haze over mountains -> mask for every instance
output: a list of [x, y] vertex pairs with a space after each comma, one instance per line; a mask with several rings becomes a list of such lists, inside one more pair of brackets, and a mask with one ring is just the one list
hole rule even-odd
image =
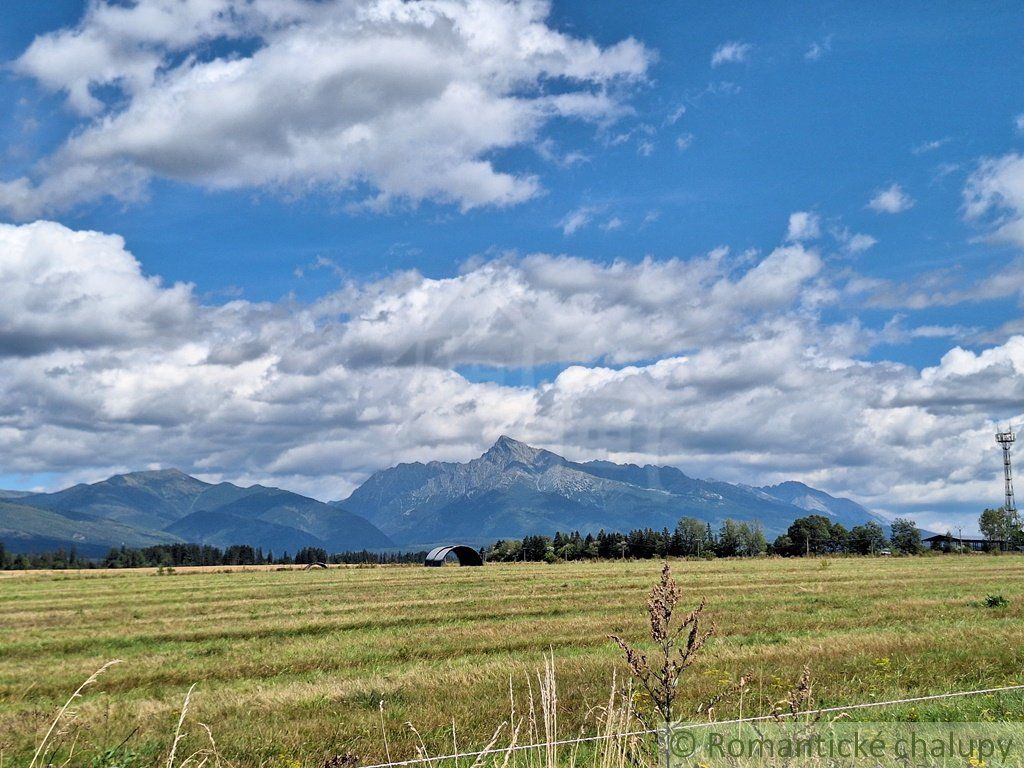
[[672, 467], [621, 465], [606, 461], [575, 462], [504, 436], [480, 457], [465, 463], [438, 462], [401, 464], [375, 473], [345, 500], [326, 503], [284, 490], [256, 485], [244, 488], [229, 483], [209, 484], [174, 469], [131, 473], [49, 494], [0, 491], [0, 538], [11, 551], [30, 551], [75, 546], [81, 555], [99, 556], [111, 547], [184, 542], [216, 545], [248, 544], [281, 554], [309, 545], [333, 552], [348, 550], [417, 549], [457, 541], [481, 546], [500, 538], [575, 530], [586, 532], [673, 527], [681, 516], [693, 516], [718, 527], [726, 518], [760, 521], [770, 538], [784, 531], [794, 519], [810, 512], [823, 514], [848, 527], [870, 520], [885, 521], [856, 503], [795, 482], [760, 488], [692, 478]]

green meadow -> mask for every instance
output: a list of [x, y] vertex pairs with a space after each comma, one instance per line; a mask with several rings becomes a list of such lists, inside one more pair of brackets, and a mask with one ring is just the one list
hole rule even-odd
[[[554, 658], [559, 736], [590, 732], [616, 678], [621, 684], [627, 672], [609, 634], [644, 640], [646, 594], [659, 575], [659, 561], [545, 565], [515, 564], [433, 569], [409, 567], [153, 572], [121, 571], [2, 574], [0, 582], [0, 766], [28, 765], [36, 745], [71, 692], [106, 661], [121, 659], [84, 692], [53, 737], [72, 765], [98, 765], [96, 755], [123, 743], [128, 765], [165, 763], [184, 697], [194, 683], [179, 754], [199, 748], [209, 726], [220, 754], [234, 765], [323, 766], [333, 755], [354, 754], [364, 763], [414, 757], [418, 746], [433, 755], [484, 747], [515, 705], [522, 716], [537, 693], [546, 653]], [[749, 689], [718, 704], [717, 717], [764, 713], [791, 690], [809, 664], [816, 705], [840, 705], [1024, 682], [1024, 556], [936, 556], [915, 558], [680, 561], [672, 564], [688, 605], [704, 597], [717, 633], [682, 684], [679, 709], [685, 714], [749, 674]], [[1022, 718], [1022, 697], [1003, 694], [901, 708], [900, 717]], [[1008, 605], [988, 608], [985, 597], [1003, 594]]]

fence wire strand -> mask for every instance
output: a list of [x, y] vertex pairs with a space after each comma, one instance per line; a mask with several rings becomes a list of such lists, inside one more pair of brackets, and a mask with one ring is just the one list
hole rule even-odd
[[[878, 702], [871, 702], [822, 708], [792, 713], [788, 712], [704, 723], [689, 723], [678, 728], [686, 729], [719, 726], [805, 716], [810, 716], [895, 705], [915, 703], [967, 696], [1024, 690], [1024, 684], [964, 691], [959, 691]], [[419, 757], [406, 760], [366, 765], [359, 768], [392, 768], [466, 758], [478, 758], [491, 754], [503, 754], [555, 746], [560, 746], [647, 735], [660, 734], [662, 729], [645, 729], [634, 731], [558, 740], [538, 743], [497, 747], [476, 751], [430, 757]]]

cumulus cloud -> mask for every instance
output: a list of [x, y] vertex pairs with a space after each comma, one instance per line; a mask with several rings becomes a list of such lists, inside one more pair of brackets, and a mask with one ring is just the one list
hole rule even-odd
[[[0, 461], [9, 473], [53, 472], [63, 483], [151, 465], [177, 465], [207, 477], [267, 481], [328, 498], [343, 496], [369, 472], [397, 461], [470, 458], [502, 432], [579, 457], [675, 464], [696, 475], [758, 484], [796, 477], [882, 508], [913, 509], [924, 498], [932, 505], [984, 499], [989, 484], [997, 490], [999, 465], [990, 434], [993, 419], [1017, 418], [1024, 393], [1024, 336], [976, 351], [954, 348], [937, 365], [924, 370], [863, 356], [876, 340], [948, 335], [951, 330], [931, 327], [872, 331], [854, 320], [826, 323], [817, 311], [831, 294], [821, 257], [802, 244], [783, 245], [763, 256], [729, 253], [725, 247], [695, 258], [596, 263], [572, 256], [511, 255], [470, 265], [459, 275], [440, 280], [405, 271], [374, 281], [351, 281], [315, 301], [202, 303], [186, 285], [165, 285], [145, 273], [120, 238], [42, 223], [0, 229], [0, 357]], [[552, 379], [513, 386], [460, 376], [463, 365], [518, 369], [553, 364], [560, 371]]]
[[1003, 344], [977, 352], [955, 347], [945, 354], [938, 365], [922, 370], [920, 376], [899, 391], [894, 398], [895, 405], [910, 404], [927, 407], [934, 411], [953, 409], [982, 416], [987, 413], [1016, 414], [1024, 391], [1024, 337], [1014, 336]]
[[820, 216], [811, 212], [801, 211], [792, 213], [789, 218], [788, 228], [786, 238], [789, 241], [796, 242], [817, 239], [821, 235], [820, 222]]
[[[793, 322], [782, 322], [745, 341], [705, 348], [691, 355], [663, 359], [652, 364], [617, 369], [572, 367], [541, 391], [542, 413], [561, 426], [562, 440], [571, 445], [589, 445], [597, 435], [616, 460], [649, 461], [651, 444], [659, 446], [664, 459], [697, 473], [743, 482], [796, 476], [854, 496], [878, 508], [904, 511], [960, 502], [974, 504], [998, 494], [998, 458], [992, 441], [990, 413], [1018, 413], [1019, 406], [1009, 402], [1021, 389], [1022, 340], [1016, 339], [965, 365], [960, 352], [921, 372], [899, 364], [855, 362], [839, 345], [832, 345]], [[999, 381], [984, 381], [987, 374], [997, 375]], [[998, 386], [1009, 385], [1004, 395]]]
[[549, 4], [530, 0], [430, 0], [413, 4], [387, 0], [301, 2], [294, 0], [146, 0], [130, 5], [96, 0], [77, 26], [38, 37], [14, 64], [15, 71], [64, 94], [84, 120], [55, 153], [41, 162], [36, 175], [0, 183], [0, 206], [22, 219], [107, 195], [130, 201], [144, 194], [149, 179], [161, 177], [214, 189], [266, 188], [296, 195], [315, 189], [339, 193], [366, 188], [365, 207], [381, 208], [396, 200], [435, 200], [468, 208], [519, 203], [538, 193], [540, 181], [530, 174], [498, 170], [490, 156], [498, 150], [538, 141], [542, 126], [555, 119], [610, 121], [623, 112], [620, 85], [644, 78], [652, 54], [632, 38], [606, 47], [556, 31], [548, 23]]
[[897, 214], [910, 208], [914, 205], [914, 201], [896, 182], [889, 186], [877, 191], [866, 206], [877, 213]]
[[1024, 158], [1015, 152], [1001, 157], [984, 159], [969, 177], [964, 190], [965, 215], [970, 220], [981, 222], [991, 226], [993, 239], [1024, 246]]
[[[331, 309], [351, 318], [337, 340], [337, 349], [351, 364], [424, 365], [455, 366], [470, 364], [521, 367], [550, 363], [606, 361], [620, 363], [652, 358], [729, 338], [797, 300], [802, 286], [817, 275], [822, 265], [818, 255], [799, 246], [781, 247], [738, 276], [723, 250], [692, 260], [621, 262], [603, 265], [579, 258], [538, 255], [490, 262], [455, 278], [430, 279], [411, 274], [381, 282], [350, 287], [331, 299]], [[734, 312], [740, 301], [744, 309], [742, 320]]]
[[753, 45], [739, 41], [729, 41], [718, 46], [713, 53], [711, 59], [711, 67], [717, 67], [724, 64], [737, 63], [743, 63], [747, 61], [753, 49]]
[[40, 222], [20, 227], [0, 223], [0, 355], [28, 356], [67, 347], [80, 348], [133, 345], [146, 340], [155, 341], [165, 334], [188, 328], [193, 321], [194, 308], [190, 285], [180, 284], [165, 288], [158, 278], [144, 277], [138, 263], [126, 250], [121, 237], [93, 232], [76, 232], [53, 222]]

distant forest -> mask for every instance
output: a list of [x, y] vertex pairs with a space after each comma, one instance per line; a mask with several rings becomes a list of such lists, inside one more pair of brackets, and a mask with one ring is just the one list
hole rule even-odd
[[[716, 532], [710, 524], [691, 517], [682, 518], [673, 530], [636, 529], [626, 533], [582, 534], [578, 532], [500, 540], [481, 551], [486, 560], [500, 562], [551, 562], [608, 559], [644, 559], [674, 557], [714, 558], [718, 557], [797, 556], [896, 554], [919, 554], [925, 550], [920, 531], [912, 520], [900, 518], [893, 521], [889, 538], [879, 523], [870, 522], [848, 529], [822, 515], [809, 515], [795, 520], [784, 534], [768, 542], [759, 523], [725, 520]], [[335, 564], [406, 564], [423, 562], [426, 551], [389, 553], [357, 551], [330, 554], [322, 548], [309, 547], [279, 556], [247, 545], [235, 545], [222, 549], [208, 545], [172, 544], [138, 548], [114, 548], [102, 559], [79, 557], [73, 549], [41, 553], [11, 555], [0, 541], [0, 569], [136, 568], [145, 567], [280, 565], [320, 563]], [[996, 534], [985, 531], [990, 539]]]
[[331, 564], [389, 564], [422, 562], [427, 552], [382, 553], [363, 550], [330, 554], [322, 548], [308, 547], [300, 549], [293, 556], [286, 552], [277, 557], [273, 552], [245, 545], [235, 545], [222, 549], [213, 546], [193, 544], [175, 544], [159, 545], [142, 548], [113, 548], [103, 559], [79, 557], [74, 548], [60, 549], [49, 552], [11, 555], [0, 541], [0, 569], [13, 570], [46, 569], [133, 568], [154, 567], [272, 565], [324, 563]]
[[784, 534], [769, 544], [759, 523], [725, 520], [716, 532], [708, 523], [690, 517], [682, 518], [674, 530], [637, 529], [624, 534], [615, 532], [582, 535], [578, 532], [545, 536], [528, 536], [520, 540], [501, 540], [485, 551], [487, 559], [495, 561], [543, 561], [629, 558], [634, 559], [674, 557], [753, 557], [767, 554], [785, 556], [843, 554], [869, 554], [887, 552], [910, 554], [923, 551], [920, 531], [912, 520], [899, 519], [893, 522], [891, 541], [878, 523], [870, 522], [848, 529], [822, 515], [810, 515], [795, 520]]

